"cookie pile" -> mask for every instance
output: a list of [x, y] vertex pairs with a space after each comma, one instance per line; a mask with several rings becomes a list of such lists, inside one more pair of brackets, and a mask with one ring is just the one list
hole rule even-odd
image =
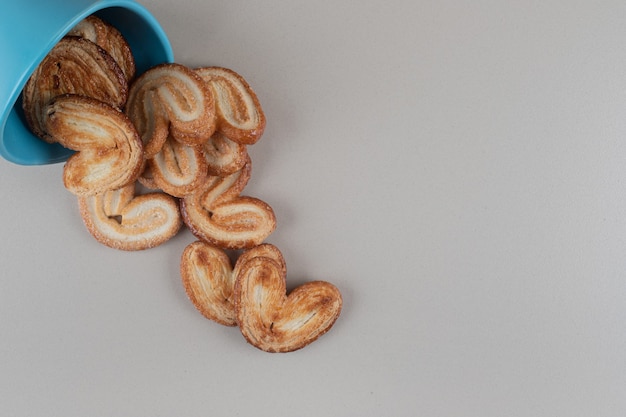
[[23, 91], [23, 106], [26, 120], [33, 133], [46, 142], [59, 144], [75, 151], [63, 167], [63, 181], [66, 189], [77, 196], [80, 215], [89, 233], [102, 244], [112, 248], [129, 251], [145, 250], [165, 243], [186, 226], [197, 239], [183, 250], [180, 267], [182, 282], [191, 302], [205, 318], [227, 326], [237, 326], [249, 344], [268, 352], [289, 352], [306, 346], [330, 329], [340, 314], [343, 300], [338, 289], [326, 281], [310, 281], [287, 294], [285, 261], [279, 249], [264, 241], [276, 228], [275, 214], [268, 204], [258, 198], [241, 195], [251, 176], [251, 160], [246, 147], [256, 143], [264, 132], [266, 120], [257, 96], [241, 75], [227, 68], [217, 67], [192, 68], [176, 63], [158, 65], [137, 76], [131, 49], [122, 35], [114, 27], [93, 15], [79, 24], [52, 49], [29, 79]]

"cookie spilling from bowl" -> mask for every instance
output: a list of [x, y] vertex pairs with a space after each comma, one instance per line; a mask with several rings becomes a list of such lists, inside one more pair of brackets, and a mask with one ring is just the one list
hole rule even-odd
[[265, 352], [289, 352], [305, 347], [331, 328], [342, 311], [342, 295], [334, 285], [325, 281], [311, 281], [287, 293], [285, 261], [279, 249], [264, 241], [276, 229], [276, 216], [270, 205], [260, 199], [242, 194], [251, 176], [252, 162], [246, 148], [258, 142], [264, 132], [266, 120], [257, 95], [243, 77], [231, 69], [213, 66], [192, 68], [176, 63], [159, 64], [137, 75], [133, 56], [127, 42], [117, 29], [98, 17], [90, 16], [78, 24], [51, 50], [30, 77], [23, 90], [23, 110], [30, 130], [44, 142], [59, 144], [74, 151], [63, 167], [63, 182], [66, 189], [76, 196], [80, 214], [88, 232], [99, 242], [111, 248], [128, 251], [146, 250], [165, 243], [186, 226], [197, 240], [186, 247], [179, 262], [182, 284], [191, 302], [203, 316], [222, 325], [238, 327], [247, 342]]

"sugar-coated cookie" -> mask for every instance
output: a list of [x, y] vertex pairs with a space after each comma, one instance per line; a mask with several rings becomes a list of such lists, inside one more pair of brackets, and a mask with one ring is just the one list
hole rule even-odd
[[140, 76], [131, 84], [125, 110], [137, 128], [145, 146], [144, 152], [147, 159], [151, 158], [159, 152], [163, 144], [169, 135], [182, 143], [190, 145], [203, 145], [215, 131], [215, 111], [213, 95], [206, 85], [194, 71], [182, 65], [174, 63], [156, 65]]
[[113, 26], [94, 15], [91, 15], [84, 19], [68, 32], [68, 36], [78, 36], [89, 40], [104, 49], [116, 62], [122, 70], [128, 83], [134, 78], [136, 70], [135, 61], [130, 47], [123, 35]]
[[[343, 303], [340, 291], [331, 283], [324, 281], [310, 281], [296, 288], [287, 295], [286, 290], [286, 270], [282, 256], [277, 260], [275, 256], [267, 256], [267, 250], [256, 252], [256, 248], [252, 248], [248, 256], [237, 261], [235, 277], [234, 300], [237, 323], [244, 338], [251, 344], [259, 349], [269, 352], [289, 352], [300, 349], [311, 343], [329, 330], [340, 315]], [[274, 252], [281, 253], [274, 247]]]
[[63, 179], [65, 187], [71, 192], [77, 195], [93, 195], [107, 190], [116, 189], [135, 181], [139, 175], [143, 162], [142, 142], [130, 120], [120, 111], [98, 100], [78, 95], [65, 95], [54, 98], [44, 109], [44, 128], [58, 143], [77, 152], [68, 159], [63, 169]]
[[233, 141], [244, 144], [253, 144], [257, 142], [264, 132], [266, 121], [264, 113], [256, 94], [241, 75], [230, 69], [214, 66], [198, 68], [194, 70], [211, 89], [215, 98], [215, 103], [217, 122], [217, 130]]
[[249, 161], [243, 168], [235, 173], [225, 177], [208, 177], [204, 185], [200, 187], [190, 194], [181, 199], [181, 212], [185, 223], [192, 233], [199, 239], [222, 248], [233, 249], [249, 248], [260, 244], [273, 232], [276, 226], [276, 219], [272, 208], [266, 203], [259, 199], [240, 195], [250, 176], [251, 165]]
[[221, 132], [215, 132], [203, 146], [203, 151], [207, 164], [208, 174], [214, 176], [227, 176], [241, 169], [245, 164], [248, 159], [247, 147], [228, 138]]
[[164, 191], [169, 194], [176, 197], [183, 197], [189, 194], [202, 185], [207, 176], [207, 162], [202, 147], [185, 145], [175, 140], [169, 136], [161, 149], [156, 155], [147, 161], [147, 173], [152, 179], [153, 186]]
[[196, 241], [186, 247], [182, 254], [180, 269], [183, 285], [190, 300], [199, 312], [207, 318], [221, 324], [228, 326], [237, 326], [233, 296], [235, 279], [239, 269], [239, 265], [245, 264], [251, 257], [264, 256], [275, 260], [286, 273], [284, 262], [278, 249], [271, 245], [264, 244], [242, 253], [237, 260], [234, 269], [229, 257], [225, 251], [221, 249], [202, 241]]
[[128, 94], [128, 84], [122, 70], [113, 58], [103, 49], [94, 43], [84, 38], [71, 36], [62, 39], [46, 56], [30, 77], [23, 90], [23, 107], [26, 120], [33, 133], [48, 142], [54, 142], [43, 126], [44, 108], [50, 100], [57, 96], [69, 93], [87, 96], [98, 100], [117, 108], [123, 108]]
[[154, 193], [135, 195], [135, 184], [130, 184], [119, 189], [107, 191], [96, 195], [78, 198], [80, 214], [88, 230], [95, 239], [106, 246], [117, 249], [129, 251], [136, 251], [152, 248], [160, 245], [172, 238], [178, 232], [182, 225], [178, 203], [175, 198], [163, 193]]

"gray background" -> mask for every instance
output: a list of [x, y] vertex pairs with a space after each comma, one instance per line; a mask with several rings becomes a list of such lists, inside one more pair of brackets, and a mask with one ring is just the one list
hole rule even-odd
[[345, 310], [331, 331], [312, 345], [291, 354], [267, 354], [248, 345], [236, 328], [226, 328], [204, 319], [187, 300], [178, 272], [181, 250], [195, 239], [186, 231], [159, 248], [137, 253], [118, 252], [100, 245], [87, 233], [78, 214], [75, 198], [62, 187], [62, 165], [22, 167], [0, 160], [2, 278], [0, 282], [0, 414], [4, 416], [552, 416], [622, 416], [626, 415], [626, 5], [624, 1], [429, 1], [188, 1], [143, 0], [169, 34], [178, 62], [191, 66], [220, 65], [239, 71], [257, 92], [269, 121], [264, 137], [250, 149], [254, 173], [245, 193], [266, 200], [275, 210], [279, 225], [268, 241], [281, 248], [287, 261], [289, 288], [314, 279], [330, 280], [342, 290]]

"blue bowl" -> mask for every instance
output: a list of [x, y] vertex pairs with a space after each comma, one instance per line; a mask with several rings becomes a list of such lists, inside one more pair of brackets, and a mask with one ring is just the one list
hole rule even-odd
[[0, 59], [4, 64], [0, 66], [0, 156], [7, 160], [20, 165], [43, 165], [65, 161], [73, 152], [57, 144], [49, 144], [39, 139], [30, 132], [22, 111], [21, 92], [29, 77], [56, 43], [79, 22], [89, 15], [94, 14], [116, 27], [127, 40], [134, 55], [138, 74], [155, 65], [166, 62], [173, 62], [173, 52], [167, 36], [155, 18], [142, 6], [133, 0], [66, 0], [62, 1], [40, 0], [12, 0], [4, 2], [0, 16]]

